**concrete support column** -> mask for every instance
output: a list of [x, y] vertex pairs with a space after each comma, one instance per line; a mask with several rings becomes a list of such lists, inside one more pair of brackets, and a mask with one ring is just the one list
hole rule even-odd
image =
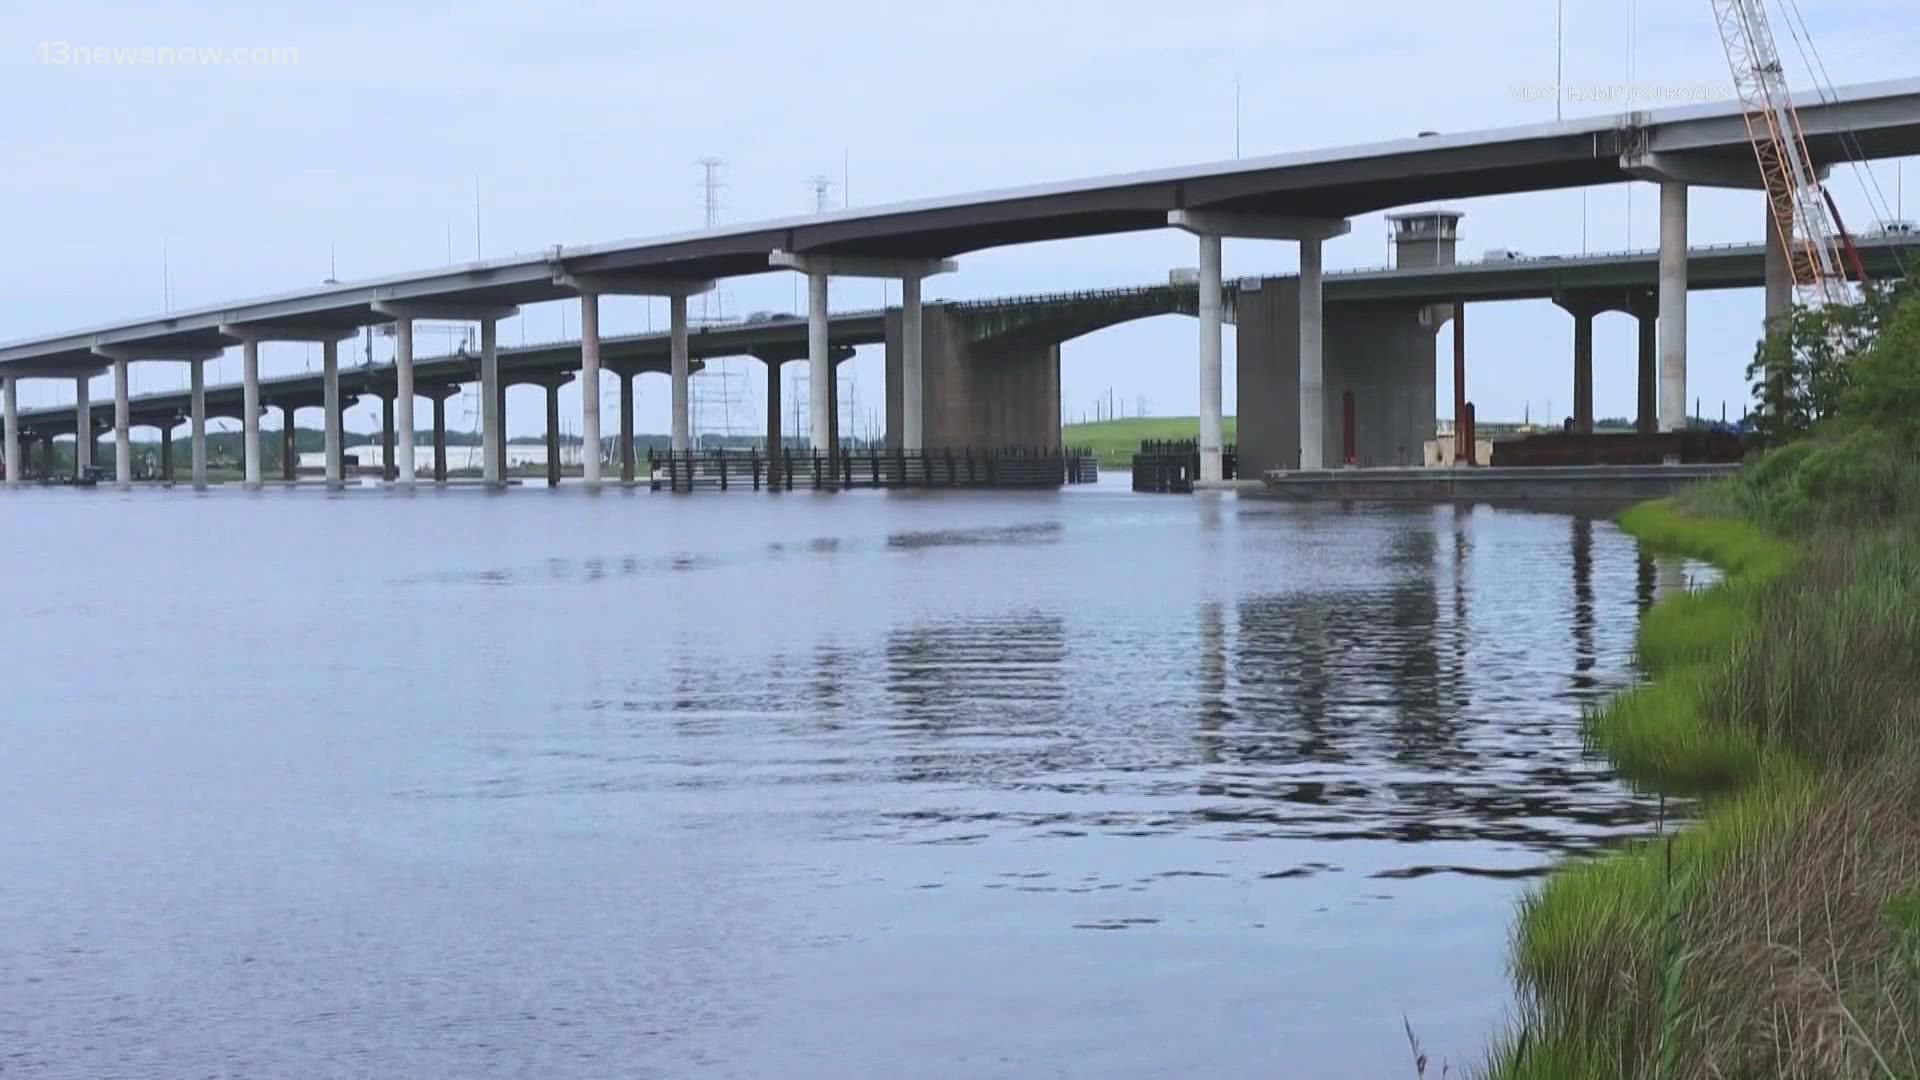
[[1592, 434], [1594, 426], [1593, 395], [1594, 311], [1581, 309], [1574, 312], [1573, 431], [1579, 434]]
[[775, 466], [783, 453], [781, 363], [778, 359], [764, 359], [767, 380], [766, 401], [767, 412], [766, 429], [766, 452], [770, 470]]
[[242, 344], [243, 368], [243, 429], [244, 481], [249, 488], [257, 488], [262, 483], [262, 472], [260, 430], [260, 402], [258, 360], [259, 341], [249, 336]]
[[[581, 314], [582, 474], [583, 483], [590, 488], [600, 485], [600, 458], [601, 452], [599, 296], [596, 292], [583, 290], [580, 294]], [[684, 297], [678, 300], [684, 306]]]
[[1657, 308], [1651, 303], [1642, 305], [1635, 312], [1638, 334], [1636, 431], [1643, 434], [1655, 433], [1659, 430], [1657, 388], [1658, 331]]
[[1659, 423], [1661, 431], [1684, 430], [1687, 417], [1687, 383], [1688, 187], [1683, 181], [1662, 181], [1660, 202], [1659, 303], [1660, 370]]
[[329, 339], [322, 342], [323, 366], [324, 462], [325, 481], [331, 487], [339, 487], [344, 483], [343, 440], [344, 436], [341, 411], [338, 360], [338, 341]]
[[830, 456], [837, 456], [840, 448], [840, 408], [838, 378], [838, 359], [829, 359], [829, 373], [825, 387], [827, 403], [828, 429], [828, 444]]
[[1453, 374], [1454, 388], [1455, 465], [1473, 465], [1477, 448], [1474, 444], [1476, 440], [1467, 423], [1469, 408], [1467, 388], [1466, 337], [1466, 302], [1462, 301], [1454, 306]]
[[481, 349], [480, 375], [481, 379], [483, 482], [491, 487], [504, 483], [503, 455], [505, 442], [504, 429], [504, 389], [499, 383], [497, 351], [497, 319], [485, 318], [480, 321]]
[[1324, 374], [1323, 370], [1324, 316], [1322, 269], [1323, 239], [1311, 238], [1299, 241], [1300, 282], [1299, 291], [1299, 352], [1301, 469], [1324, 468]]
[[[1222, 448], [1223, 402], [1222, 378], [1222, 238], [1217, 234], [1203, 233], [1198, 236], [1199, 256], [1198, 307], [1199, 337], [1199, 429], [1200, 481], [1216, 484], [1223, 479]], [[1302, 375], [1303, 401], [1307, 379], [1303, 352]], [[1303, 342], [1304, 336], [1305, 279], [1303, 275]], [[1306, 242], [1302, 242], [1302, 259], [1304, 267]], [[1318, 394], [1318, 372], [1314, 383]]]
[[4, 450], [5, 482], [10, 485], [18, 485], [25, 480], [25, 464], [21, 456], [21, 444], [19, 434], [17, 394], [18, 377], [7, 377], [0, 389], [0, 424], [4, 430]]
[[293, 405], [283, 403], [281, 407], [282, 419], [282, 480], [292, 484], [297, 478], [298, 455], [297, 446], [297, 430], [295, 424], [295, 411]]
[[[343, 397], [336, 412], [337, 420], [341, 433], [341, 446], [340, 457], [342, 484], [346, 477], [345, 467], [346, 444], [346, 411], [351, 403]], [[357, 481], [363, 467], [356, 455], [356, 460], [354, 477]], [[369, 450], [373, 444], [368, 443]]]
[[922, 278], [909, 275], [902, 278], [901, 364], [902, 380], [901, 446], [908, 454], [924, 450], [924, 436]]
[[396, 470], [393, 480], [403, 486], [412, 486], [416, 478], [415, 460], [413, 338], [413, 319], [409, 317], [395, 318], [395, 395], [391, 404], [397, 423], [395, 438], [395, 458]]
[[619, 381], [619, 411], [620, 415], [619, 452], [621, 480], [623, 484], [632, 484], [635, 478], [634, 401], [634, 390], [635, 374], [628, 369], [617, 373]]
[[382, 409], [382, 435], [381, 439], [382, 475], [383, 482], [392, 483], [397, 475], [396, 466], [395, 398], [390, 395], [385, 395], [381, 397]]
[[80, 478], [91, 465], [94, 436], [91, 417], [90, 388], [90, 376], [81, 376], [76, 379], [76, 415], [75, 476]]
[[206, 436], [205, 361], [196, 359], [189, 361], [190, 386], [191, 452], [191, 481], [195, 490], [204, 490], [208, 483], [208, 460]]
[[689, 448], [690, 432], [689, 399], [689, 378], [690, 360], [688, 338], [687, 296], [683, 295], [669, 296], [670, 316], [671, 445], [674, 452], [684, 452]]
[[809, 303], [808, 316], [809, 405], [811, 446], [817, 452], [836, 453], [838, 448], [833, 445], [833, 384], [835, 376], [834, 363], [830, 351], [828, 299], [828, 275], [819, 271], [807, 274]]
[[435, 456], [433, 474], [435, 483], [444, 484], [447, 480], [447, 449], [445, 415], [445, 395], [437, 390], [432, 396], [432, 433]]
[[1763, 204], [1766, 214], [1764, 229], [1765, 243], [1764, 276], [1764, 313], [1763, 334], [1771, 334], [1790, 311], [1793, 303], [1794, 281], [1786, 240], [1776, 224], [1770, 204]]
[[561, 459], [559, 397], [559, 382], [546, 383], [546, 439], [548, 487], [557, 487], [561, 480]]
[[503, 486], [507, 484], [509, 475], [509, 465], [507, 453], [508, 437], [507, 385], [501, 382], [496, 391], [496, 413], [498, 420], [498, 435], [494, 445], [495, 465], [499, 484]]
[[115, 455], [115, 469], [116, 485], [124, 489], [131, 487], [132, 477], [131, 471], [129, 367], [127, 359], [113, 360]]
[[173, 455], [173, 429], [178, 417], [170, 417], [159, 425], [160, 439], [160, 457], [161, 481], [170, 486], [174, 480]]

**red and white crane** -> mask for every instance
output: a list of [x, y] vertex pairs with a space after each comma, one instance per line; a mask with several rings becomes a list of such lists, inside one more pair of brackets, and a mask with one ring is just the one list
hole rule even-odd
[[1811, 306], [1852, 302], [1849, 274], [1864, 284], [1866, 274], [1852, 240], [1810, 154], [1766, 13], [1765, 0], [1711, 0], [1735, 85], [1744, 107], [1746, 122], [1768, 200], [1771, 222], [1788, 256], [1799, 302]]

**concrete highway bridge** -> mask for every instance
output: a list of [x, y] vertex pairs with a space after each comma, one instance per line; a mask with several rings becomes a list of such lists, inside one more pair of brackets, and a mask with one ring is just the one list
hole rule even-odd
[[[204, 387], [204, 362], [238, 345], [244, 374], [238, 391], [247, 483], [261, 482], [260, 413], [275, 391], [289, 410], [310, 401], [308, 379], [260, 380], [257, 349], [264, 340], [323, 343], [317, 402], [325, 417], [328, 480], [342, 479], [341, 404], [348, 393], [375, 393], [403, 403], [472, 380], [481, 384], [485, 479], [502, 480], [502, 389], [511, 382], [581, 376], [583, 442], [600, 445], [600, 371], [665, 370], [671, 381], [674, 448], [688, 445], [688, 391], [697, 340], [734, 354], [808, 363], [811, 444], [836, 447], [833, 366], [861, 341], [887, 343], [888, 443], [902, 447], [1052, 445], [1059, 439], [1058, 342], [1125, 319], [1189, 308], [1198, 317], [1202, 480], [1219, 478], [1223, 322], [1238, 321], [1242, 469], [1317, 468], [1340, 457], [1350, 393], [1363, 463], [1391, 464], [1429, 437], [1436, 410], [1431, 334], [1473, 300], [1551, 295], [1575, 314], [1575, 426], [1591, 427], [1591, 315], [1625, 309], [1642, 316], [1641, 423], [1672, 429], [1685, 422], [1687, 292], [1693, 287], [1764, 284], [1768, 318], [1786, 311], [1794, 283], [1782, 240], [1719, 254], [1686, 250], [1688, 198], [1692, 186], [1759, 187], [1744, 115], [1733, 102], [1266, 157], [737, 226], [651, 240], [580, 246], [135, 319], [0, 346], [7, 479], [20, 480], [23, 424], [15, 386], [32, 377], [76, 380], [72, 427], [95, 425], [85, 381], [111, 367], [117, 480], [129, 483], [130, 363], [187, 363], [194, 482], [205, 483], [205, 418], [233, 393]], [[1434, 210], [1394, 214], [1400, 270], [1324, 275], [1322, 244], [1348, 231], [1349, 216], [1445, 199], [1616, 183], [1639, 178], [1661, 186], [1661, 245], [1656, 255], [1452, 265], [1458, 215]], [[1199, 279], [1193, 286], [1005, 302], [921, 304], [923, 278], [956, 270], [955, 255], [1004, 245], [1171, 227], [1198, 237]], [[1822, 163], [1920, 153], [1920, 79], [1845, 88], [1798, 102], [1811, 153]], [[793, 270], [808, 278], [807, 320], [691, 332], [686, 301], [725, 277]], [[551, 352], [497, 349], [496, 322], [529, 302], [578, 299], [582, 339]], [[1221, 239], [1228, 236], [1294, 240], [1300, 245], [1300, 275], [1230, 286], [1221, 279]], [[600, 339], [598, 298], [605, 293], [670, 297], [670, 331], [660, 338]], [[826, 284], [835, 275], [898, 278], [901, 308], [831, 319]], [[480, 355], [415, 362], [413, 323], [424, 318], [478, 322]], [[339, 368], [337, 343], [374, 324], [392, 324], [394, 363], [354, 375]], [[412, 407], [393, 408], [397, 484], [415, 482]], [[769, 377], [768, 453], [782, 448], [777, 375]], [[175, 407], [142, 397], [142, 414], [163, 423]], [[586, 454], [583, 481], [600, 483], [600, 458]], [[1904, 240], [1869, 246], [1895, 262]], [[80, 439], [75, 456], [88, 465], [92, 440]]]
[[[1571, 257], [1540, 257], [1328, 273], [1325, 286], [1330, 354], [1343, 357], [1348, 336], [1366, 339], [1381, 321], [1420, 325], [1427, 371], [1358, 386], [1359, 363], [1334, 366], [1329, 392], [1355, 395], [1361, 465], [1406, 465], [1416, 455], [1432, 417], [1392, 415], [1392, 409], [1414, 410], [1433, 393], [1431, 338], [1456, 305], [1477, 301], [1552, 298], [1575, 317], [1571, 372], [1576, 417], [1592, 421], [1592, 318], [1603, 310], [1635, 314], [1641, 326], [1638, 372], [1641, 427], [1653, 427], [1658, 266], [1656, 251]], [[1199, 285], [1170, 283], [1127, 288], [927, 304], [923, 374], [942, 406], [930, 418], [937, 446], [1052, 445], [1059, 412], [1058, 350], [1066, 341], [1125, 322], [1168, 314], [1198, 315]], [[799, 317], [780, 315], [690, 328], [687, 343], [692, 370], [718, 358], [750, 357], [764, 364], [770, 424], [777, 424], [783, 365], [806, 359], [808, 325]], [[504, 417], [506, 387], [527, 384], [547, 389], [548, 461], [559, 460], [559, 387], [575, 379], [584, 361], [579, 340], [497, 350], [497, 408]], [[620, 423], [615, 452], [623, 482], [634, 481], [633, 380], [646, 373], [670, 375], [673, 343], [670, 332], [602, 338], [601, 365], [618, 378]], [[855, 346], [888, 343], [888, 429], [897, 431], [900, 308], [836, 313], [828, 323], [836, 364], [852, 357]], [[480, 356], [463, 352], [415, 360], [415, 395], [432, 399], [436, 480], [446, 479], [445, 401], [479, 379]], [[1286, 276], [1224, 282], [1224, 319], [1238, 323], [1246, 310], [1241, 352], [1286, 351], [1276, 342], [1251, 340], [1273, 329], [1274, 296], [1297, 296], [1298, 277]], [[1764, 245], [1693, 248], [1687, 265], [1691, 289], [1750, 288], [1765, 282]], [[337, 372], [340, 409], [372, 396], [382, 403], [384, 458], [394, 468], [396, 368], [387, 363], [343, 367]], [[324, 407], [326, 386], [321, 372], [260, 380], [261, 406], [281, 411], [282, 438], [290, 440], [299, 411]], [[129, 400], [130, 427], [156, 429], [170, 464], [172, 434], [191, 413], [190, 391], [136, 395]], [[1920, 236], [1882, 236], [1859, 241], [1862, 258], [1875, 278], [1898, 275], [1920, 249]], [[61, 407], [19, 412], [24, 454], [78, 430], [77, 410]], [[235, 382], [204, 389], [208, 418], [243, 419], [244, 385]], [[1294, 467], [1283, 445], [1249, 424], [1253, 468]], [[1242, 394], [1269, 392], [1273, 373], [1246, 362], [1238, 365]], [[985, 413], [987, 436], [974, 442], [965, 430], [975, 396], [1002, 405]], [[114, 429], [114, 402], [89, 402], [89, 427], [96, 438]], [[282, 448], [283, 479], [291, 480], [293, 454]], [[1006, 379], [1029, 380], [1027, 386], [1005, 386]]]

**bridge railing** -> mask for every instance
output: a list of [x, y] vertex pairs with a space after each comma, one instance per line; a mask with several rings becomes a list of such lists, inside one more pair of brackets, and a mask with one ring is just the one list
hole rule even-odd
[[907, 451], [895, 448], [842, 448], [836, 453], [815, 450], [769, 453], [762, 449], [732, 450], [648, 451], [648, 473], [651, 489], [684, 492], [699, 490], [842, 490], [858, 488], [1047, 487], [1096, 482], [1098, 476], [1097, 459], [1090, 449], [1056, 447], [954, 448]]

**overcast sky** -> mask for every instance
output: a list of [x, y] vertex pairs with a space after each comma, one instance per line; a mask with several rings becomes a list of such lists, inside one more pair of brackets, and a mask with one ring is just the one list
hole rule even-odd
[[[511, 252], [684, 230], [702, 223], [699, 157], [724, 158], [721, 221], [740, 222], [810, 210], [814, 175], [832, 177], [832, 199], [858, 205], [1233, 157], [1237, 79], [1240, 147], [1247, 156], [1552, 119], [1556, 57], [1553, 0], [1477, 0], [1436, 10], [1420, 0], [1351, 0], [1338, 4], [1241, 0], [922, 0], [500, 3], [95, 2], [13, 6], [0, 21], [0, 148], [4, 146], [0, 340], [162, 310], [204, 304], [315, 284], [334, 271], [343, 281]], [[1629, 83], [1669, 92], [1729, 83], [1706, 0], [1565, 0], [1567, 86]], [[1192, 237], [1163, 232], [980, 251], [928, 286], [930, 299], [1149, 283], [1196, 261]], [[1655, 190], [1629, 185], [1579, 191], [1463, 201], [1463, 257], [1496, 246], [1543, 254], [1649, 246], [1655, 234]], [[1571, 394], [1571, 320], [1542, 301], [1482, 305], [1470, 327], [1470, 390], [1484, 419], [1567, 413]], [[1066, 345], [1063, 402], [1075, 414], [1108, 391], [1161, 415], [1196, 411], [1195, 323], [1175, 316], [1114, 328]], [[1833, 80], [1841, 84], [1911, 76], [1920, 10], [1909, 0], [1799, 0]], [[1713, 413], [1723, 399], [1738, 413], [1760, 308], [1757, 291], [1695, 295], [1689, 387]], [[297, 49], [297, 61], [265, 66], [85, 66], [57, 63], [64, 49], [119, 46]], [[1694, 244], [1758, 240], [1763, 214], [1757, 193], [1697, 191], [1690, 230]], [[1615, 314], [1599, 320], [1596, 412], [1605, 417], [1633, 409], [1632, 322]], [[790, 274], [728, 281], [716, 302], [726, 314], [794, 308]], [[1329, 269], [1383, 264], [1387, 227], [1373, 214], [1326, 248]], [[1296, 260], [1289, 244], [1227, 241], [1228, 275], [1290, 272]], [[577, 309], [550, 303], [501, 328], [505, 345], [577, 330]], [[759, 364], [737, 360], [735, 427], [761, 429]], [[877, 348], [847, 366], [864, 413], [884, 400]], [[318, 367], [317, 348], [275, 344], [262, 350], [267, 375]], [[606, 334], [647, 327], [645, 300], [603, 300]], [[543, 425], [537, 388], [518, 388], [510, 406], [512, 434], [532, 434]], [[1857, 229], [1875, 220], [1851, 170], [1836, 171], [1834, 188]], [[641, 379], [640, 428], [665, 431], [667, 384]], [[136, 391], [185, 386], [184, 366], [137, 365]], [[836, 283], [835, 307], [869, 307], [883, 299], [878, 281]], [[72, 400], [71, 386], [26, 382], [23, 406]], [[1565, 101], [1567, 116], [1621, 112], [1619, 100]], [[1451, 413], [1450, 365], [1439, 363], [1441, 415]], [[1899, 201], [1892, 162], [1877, 170], [1888, 203]], [[237, 350], [211, 375], [214, 382], [238, 378]], [[356, 408], [351, 427], [376, 426], [372, 403]], [[1797, 87], [1807, 85], [1782, 25]], [[475, 426], [455, 401], [452, 425]], [[718, 407], [699, 426], [724, 424]]]

